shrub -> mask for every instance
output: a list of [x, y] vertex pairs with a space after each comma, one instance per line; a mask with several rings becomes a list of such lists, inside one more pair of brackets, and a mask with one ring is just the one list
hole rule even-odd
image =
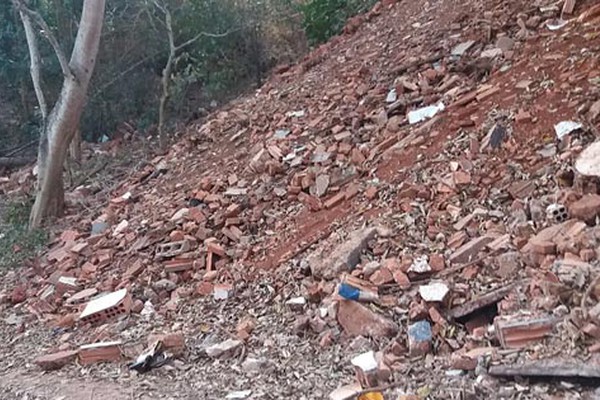
[[46, 243], [47, 239], [46, 231], [40, 230], [29, 231], [27, 225], [32, 201], [28, 199], [21, 201], [17, 201], [6, 204], [0, 211], [0, 268], [14, 267], [18, 266], [27, 259], [35, 256], [37, 252], [41, 250]]
[[364, 12], [374, 4], [375, 0], [309, 0], [305, 3], [299, 6], [303, 16], [303, 24], [306, 35], [311, 45], [322, 43], [326, 41], [331, 37], [340, 33], [345, 25], [347, 19], [360, 13]]

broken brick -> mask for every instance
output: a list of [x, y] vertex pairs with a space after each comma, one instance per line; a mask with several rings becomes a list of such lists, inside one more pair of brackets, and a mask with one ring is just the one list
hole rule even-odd
[[82, 365], [87, 365], [97, 363], [118, 361], [122, 358], [121, 347], [121, 342], [102, 342], [80, 346], [78, 354], [79, 360]]
[[596, 216], [600, 215], [600, 195], [589, 194], [584, 196], [579, 200], [571, 204], [569, 208], [570, 213], [572, 217], [577, 218], [583, 221], [590, 221], [594, 220]]
[[214, 241], [207, 241], [206, 243], [207, 251], [216, 255], [220, 257], [225, 257], [226, 253], [223, 247], [219, 244]]
[[472, 261], [476, 257], [478, 253], [486, 247], [486, 245], [493, 241], [495, 238], [487, 235], [476, 238], [465, 244], [459, 248], [450, 256], [449, 261], [453, 263], [466, 263]]
[[372, 311], [365, 306], [355, 301], [347, 300], [343, 300], [338, 303], [337, 318], [339, 323], [347, 334], [353, 336], [378, 337], [389, 337], [394, 336], [398, 329], [397, 325], [390, 320]]
[[557, 322], [557, 318], [553, 317], [515, 316], [505, 316], [503, 317], [496, 317], [494, 321], [494, 325], [497, 337], [503, 348], [522, 348], [527, 346], [532, 343], [538, 342], [551, 334]]
[[154, 334], [149, 336], [147, 342], [149, 346], [158, 341], [162, 342], [163, 349], [171, 353], [176, 357], [180, 356], [184, 354], [186, 349], [185, 338], [183, 334], [179, 332], [164, 334]]
[[38, 357], [33, 362], [45, 371], [57, 370], [65, 366], [70, 363], [75, 361], [79, 350], [71, 350], [69, 351], [63, 351], [59, 352]]
[[371, 276], [369, 279], [371, 282], [377, 286], [380, 286], [390, 282], [394, 281], [394, 277], [389, 269], [385, 267], [381, 267], [375, 271]]

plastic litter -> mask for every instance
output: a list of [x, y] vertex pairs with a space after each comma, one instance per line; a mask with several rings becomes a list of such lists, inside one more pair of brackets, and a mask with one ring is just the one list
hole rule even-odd
[[572, 121], [562, 121], [554, 126], [555, 131], [558, 139], [561, 140], [567, 135], [577, 130], [582, 129], [583, 125], [580, 123]]
[[558, 20], [549, 21], [546, 23], [546, 27], [551, 31], [555, 31], [561, 29], [568, 24], [568, 21], [560, 19], [556, 19]]
[[378, 299], [378, 295], [379, 294], [360, 289], [347, 283], [341, 283], [338, 287], [338, 294], [344, 298], [349, 300], [360, 301], [374, 301]]
[[146, 373], [152, 369], [160, 367], [166, 364], [170, 360], [171, 356], [170, 354], [165, 352], [161, 341], [157, 341], [142, 353], [138, 356], [136, 360], [128, 365], [131, 370], [134, 370], [140, 373]]
[[439, 282], [433, 282], [427, 285], [421, 285], [419, 288], [419, 293], [421, 297], [427, 302], [442, 302], [445, 298], [449, 291], [448, 287], [445, 283]]
[[431, 118], [435, 116], [439, 112], [445, 110], [445, 106], [441, 101], [437, 104], [417, 109], [409, 112], [408, 117], [409, 124], [413, 124], [418, 123]]

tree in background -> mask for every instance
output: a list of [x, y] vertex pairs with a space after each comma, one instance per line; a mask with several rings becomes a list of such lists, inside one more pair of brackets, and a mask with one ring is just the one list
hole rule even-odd
[[[95, 66], [104, 17], [105, 0], [84, 0], [79, 26], [69, 62], [53, 32], [39, 13], [28, 8], [28, 4], [23, 0], [13, 0], [15, 6], [19, 11], [25, 32], [29, 51], [32, 81], [40, 109], [42, 121], [38, 154], [38, 174], [37, 193], [30, 217], [30, 230], [39, 227], [45, 217], [60, 216], [64, 208], [63, 167], [69, 145], [78, 127], [85, 102], [88, 86]], [[41, 58], [34, 23], [39, 27], [52, 46], [60, 65], [63, 76], [63, 83], [61, 91], [51, 111], [49, 111], [42, 86], [41, 71]]]

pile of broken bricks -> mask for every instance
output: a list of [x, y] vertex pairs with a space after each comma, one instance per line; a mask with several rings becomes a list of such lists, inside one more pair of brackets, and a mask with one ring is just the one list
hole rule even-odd
[[[94, 212], [77, 215], [33, 268], [24, 269], [21, 281], [0, 296], [6, 301], [60, 329], [74, 330], [84, 345], [73, 351], [65, 346], [36, 360], [45, 369], [57, 368], [78, 358], [81, 364], [121, 360], [124, 344], [110, 340], [101, 327], [132, 314], [149, 315], [155, 312], [168, 320], [197, 298], [211, 297], [216, 301], [236, 301], [236, 287], [257, 280], [259, 267], [271, 267], [295, 321], [290, 328], [299, 335], [316, 338], [323, 348], [352, 337], [373, 338], [378, 347], [350, 358], [359, 382], [330, 395], [337, 400], [368, 387], [382, 387], [409, 363], [439, 361], [448, 376], [473, 374], [483, 382], [491, 376], [534, 375], [600, 377], [593, 363], [600, 350], [600, 285], [598, 264], [600, 202], [594, 143], [600, 111], [598, 57], [594, 52], [580, 52], [572, 37], [594, 38], [598, 7], [584, 8], [536, 7], [531, 11], [518, 2], [489, 9], [477, 5], [487, 24], [460, 18], [431, 26], [394, 27], [394, 37], [407, 37], [390, 52], [371, 36], [387, 30], [337, 38], [310, 54], [301, 64], [273, 77], [256, 95], [227, 106], [200, 126], [191, 126], [181, 142], [116, 188], [112, 200]], [[237, 352], [254, 328], [252, 321], [243, 321], [233, 338], [206, 349], [210, 357]], [[373, 23], [401, 12], [394, 2], [382, 1], [364, 19]], [[283, 289], [293, 285], [278, 274], [290, 266], [303, 289], [292, 293]], [[554, 31], [553, 20], [571, 15], [568, 24]], [[218, 150], [194, 153], [209, 139]], [[181, 349], [186, 339], [179, 334], [172, 347]], [[565, 351], [565, 360], [556, 356], [557, 348]], [[587, 368], [573, 368], [586, 360]]]

